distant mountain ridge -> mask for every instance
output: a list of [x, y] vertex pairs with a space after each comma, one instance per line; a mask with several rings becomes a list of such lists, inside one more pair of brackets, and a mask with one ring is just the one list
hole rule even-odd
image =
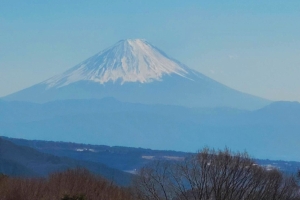
[[170, 57], [156, 47], [144, 40], [135, 39], [121, 41], [109, 48], [91, 57], [72, 68], [61, 74], [28, 88], [4, 97], [5, 100], [10, 100], [36, 102], [42, 103], [56, 100], [71, 99], [84, 99], [113, 97], [121, 101], [136, 103], [153, 104], [178, 105], [193, 107], [228, 107], [253, 110], [268, 105], [271, 101], [240, 92], [230, 88], [190, 68]]
[[[77, 160], [90, 161], [98, 163], [104, 164], [112, 168], [115, 168], [124, 171], [136, 172], [137, 170], [155, 160], [161, 160], [182, 161], [186, 157], [190, 155], [196, 153], [194, 152], [190, 153], [186, 152], [172, 151], [156, 150], [139, 148], [116, 146], [94, 145], [65, 142], [42, 141], [36, 140], [27, 140], [12, 138], [4, 138], [16, 144], [31, 147], [36, 149], [42, 152], [53, 155], [66, 157], [73, 158]], [[285, 173], [296, 174], [300, 167], [300, 162], [290, 161], [262, 159], [257, 159], [253, 158], [257, 163], [270, 169], [277, 168]]]
[[[96, 144], [138, 147], [157, 149], [164, 149], [195, 152], [204, 146], [219, 148], [227, 146], [234, 150], [246, 150], [252, 155], [259, 158], [279, 159], [300, 161], [298, 151], [300, 138], [299, 134], [300, 128], [300, 103], [292, 102], [277, 102], [256, 111], [247, 111], [229, 108], [210, 108], [196, 109], [179, 106], [153, 105], [147, 105], [122, 102], [109, 98], [101, 100], [67, 100], [50, 102], [42, 104], [19, 102], [0, 102], [0, 135], [10, 137], [29, 139], [33, 139]], [[281, 112], [282, 108], [286, 112]]]
[[83, 167], [89, 170], [93, 173], [98, 174], [111, 181], [113, 181], [120, 185], [128, 185], [132, 179], [131, 175], [116, 169], [112, 169], [101, 163], [95, 163], [88, 161], [84, 161], [76, 160], [71, 158], [63, 157], [56, 156], [41, 152], [36, 149], [29, 147], [15, 144], [7, 140], [0, 137], [0, 173], [2, 173], [10, 176], [23, 177], [44, 177], [51, 173], [77, 167]]

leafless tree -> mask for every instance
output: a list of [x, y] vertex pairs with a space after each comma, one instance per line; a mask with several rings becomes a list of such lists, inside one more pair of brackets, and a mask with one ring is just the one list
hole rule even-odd
[[0, 200], [45, 200], [76, 199], [99, 200], [132, 200], [133, 198], [131, 192], [128, 188], [122, 188], [113, 184], [110, 182], [98, 176], [92, 174], [84, 169], [74, 169], [52, 174], [46, 179], [28, 178], [22, 178], [0, 177]]
[[258, 165], [249, 157], [247, 153], [233, 153], [227, 149], [221, 151], [210, 150], [206, 148], [194, 155], [187, 158], [181, 162], [156, 161], [150, 165], [145, 167], [140, 170], [139, 175], [134, 182], [134, 187], [136, 191], [136, 197], [139, 199], [152, 200], [152, 199], [159, 200], [241, 200], [294, 200], [299, 199], [298, 188], [294, 177], [284, 175], [277, 169], [270, 170]]

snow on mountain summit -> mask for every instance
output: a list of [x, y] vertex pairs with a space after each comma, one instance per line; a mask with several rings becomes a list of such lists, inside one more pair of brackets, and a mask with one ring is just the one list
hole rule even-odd
[[84, 80], [96, 82], [103, 84], [110, 81], [114, 82], [118, 81], [122, 84], [126, 82], [134, 82], [147, 83], [156, 80], [161, 80], [164, 75], [176, 74], [187, 79], [188, 71], [187, 67], [177, 61], [170, 58], [163, 52], [144, 40], [138, 39], [129, 39], [127, 40], [121, 40], [113, 46], [91, 57], [72, 68], [60, 75], [58, 75], [49, 79], [44, 82], [48, 88], [57, 87], [57, 88], [65, 86], [75, 82]]
[[234, 90], [192, 69], [169, 57], [160, 50], [144, 40], [138, 39], [132, 39], [128, 40], [123, 40], [91, 57], [59, 75], [53, 77], [42, 82], [7, 96], [2, 99], [12, 101], [24, 101], [42, 103], [59, 100], [74, 99], [99, 99], [112, 97], [120, 101], [145, 104], [154, 104], [177, 105], [191, 107], [231, 107], [241, 109], [254, 109], [261, 108], [270, 103], [268, 100], [263, 99]]

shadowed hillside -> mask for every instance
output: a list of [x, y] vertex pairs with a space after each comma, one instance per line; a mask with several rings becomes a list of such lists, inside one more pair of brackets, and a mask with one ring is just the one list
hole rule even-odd
[[13, 143], [4, 139], [0, 138], [0, 172], [12, 176], [39, 177], [44, 177], [51, 173], [68, 169], [70, 168], [83, 167], [87, 169], [96, 174], [99, 174], [104, 177], [118, 184], [123, 185], [128, 185], [131, 179], [131, 175], [121, 171], [107, 167], [104, 164], [87, 161], [82, 161], [69, 158], [56, 156], [40, 152], [32, 148], [24, 146], [20, 146]]

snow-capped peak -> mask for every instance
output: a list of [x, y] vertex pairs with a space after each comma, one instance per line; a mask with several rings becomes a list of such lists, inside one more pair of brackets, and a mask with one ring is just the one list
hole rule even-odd
[[140, 39], [129, 39], [125, 40], [121, 40], [113, 46], [93, 56], [60, 75], [50, 78], [43, 83], [48, 85], [48, 88], [55, 87], [62, 87], [81, 80], [97, 82], [103, 84], [110, 81], [114, 82], [118, 81], [122, 84], [125, 82], [137, 82], [144, 83], [151, 82], [155, 80], [161, 80], [164, 75], [176, 74], [183, 77], [186, 77], [188, 73], [186, 67], [180, 63], [170, 58], [164, 53], [144, 40]]

